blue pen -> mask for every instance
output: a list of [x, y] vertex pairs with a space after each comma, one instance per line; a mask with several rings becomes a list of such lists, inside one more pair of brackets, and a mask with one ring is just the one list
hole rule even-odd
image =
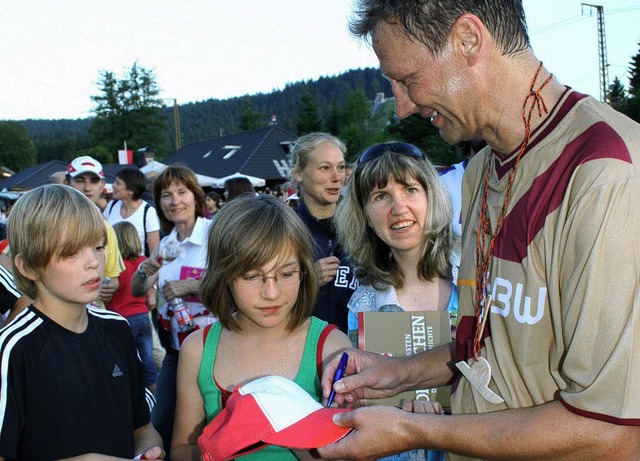
[[337, 381], [343, 377], [345, 372], [349, 357], [346, 352], [342, 354], [339, 364], [337, 368], [333, 379], [331, 392], [326, 406], [328, 407], [332, 404], [335, 394], [335, 390], [334, 392], [333, 386]]

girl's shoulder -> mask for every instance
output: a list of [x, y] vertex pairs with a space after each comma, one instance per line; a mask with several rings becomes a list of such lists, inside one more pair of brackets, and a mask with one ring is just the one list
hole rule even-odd
[[196, 353], [201, 354], [204, 347], [205, 329], [196, 329], [185, 338], [181, 345], [180, 350], [180, 356], [188, 355]]

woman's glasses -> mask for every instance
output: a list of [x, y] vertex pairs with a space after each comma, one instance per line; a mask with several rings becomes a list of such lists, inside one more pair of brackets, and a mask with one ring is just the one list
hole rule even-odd
[[267, 279], [272, 278], [274, 279], [276, 285], [291, 285], [300, 283], [304, 274], [304, 271], [285, 271], [272, 276], [258, 275], [243, 275], [236, 278], [238, 285], [253, 288], [260, 288], [266, 283]]
[[358, 163], [364, 163], [378, 158], [387, 152], [391, 152], [397, 154], [409, 157], [421, 158], [425, 158], [421, 150], [411, 144], [403, 142], [390, 142], [377, 144], [370, 147], [363, 152], [358, 159]]

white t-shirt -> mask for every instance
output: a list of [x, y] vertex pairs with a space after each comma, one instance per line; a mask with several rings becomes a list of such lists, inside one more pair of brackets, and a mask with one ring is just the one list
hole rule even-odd
[[[122, 203], [119, 199], [118, 201], [109, 203], [104, 211], [104, 215], [112, 226], [117, 223], [123, 221], [129, 222], [135, 226], [138, 232], [142, 248], [141, 255], [144, 255], [145, 237], [144, 221], [145, 205], [144, 201], [132, 215], [126, 218], [121, 217], [121, 211]], [[160, 225], [155, 207], [149, 206], [146, 213], [146, 233], [159, 231]]]

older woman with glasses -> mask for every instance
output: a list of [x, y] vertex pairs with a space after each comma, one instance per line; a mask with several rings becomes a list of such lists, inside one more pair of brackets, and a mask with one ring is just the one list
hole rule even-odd
[[[361, 155], [354, 170], [348, 192], [338, 207], [334, 218], [339, 238], [350, 256], [360, 284], [349, 301], [349, 329], [352, 340], [357, 336], [359, 312], [430, 311], [449, 311], [454, 320], [457, 312], [457, 293], [451, 277], [451, 257], [453, 246], [451, 224], [451, 206], [448, 194], [431, 162], [413, 145], [400, 142], [373, 145]], [[388, 459], [441, 459], [443, 454], [413, 450]]]

